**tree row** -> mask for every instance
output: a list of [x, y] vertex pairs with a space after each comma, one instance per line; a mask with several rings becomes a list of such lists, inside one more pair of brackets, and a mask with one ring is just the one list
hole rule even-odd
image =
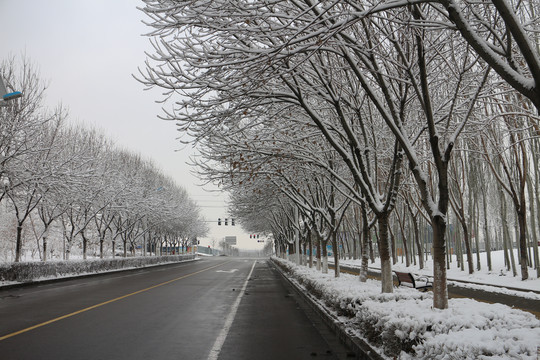
[[[392, 261], [396, 255], [394, 239], [405, 222], [429, 224], [431, 243], [400, 242], [410, 260], [414, 243], [417, 252], [430, 250], [434, 265], [434, 308], [448, 307], [446, 275], [449, 225], [452, 217], [469, 268], [472, 272], [471, 233], [478, 237], [483, 223], [486, 248], [502, 237], [508, 247], [510, 223], [517, 225], [520, 272], [525, 281], [531, 266], [538, 270], [538, 243], [531, 240], [538, 231], [538, 147], [540, 99], [539, 2], [494, 0], [485, 2], [443, 0], [399, 1], [239, 1], [188, 1], [177, 4], [155, 0], [147, 0], [143, 11], [148, 15], [154, 52], [139, 78], [143, 83], [164, 89], [176, 102], [164, 115], [178, 122], [180, 129], [191, 136], [203, 155], [197, 162], [202, 175], [234, 192], [241, 221], [272, 232], [279, 250], [301, 235], [315, 232], [324, 258], [325, 242], [331, 241], [337, 254], [338, 235], [344, 225], [363, 235], [360, 247], [365, 261], [373, 235], [376, 239], [382, 274], [382, 292], [392, 292]], [[254, 195], [263, 206], [253, 206]]]
[[206, 226], [200, 217], [198, 208], [184, 189], [178, 186], [150, 161], [137, 154], [117, 147], [97, 130], [67, 124], [67, 112], [61, 107], [51, 110], [42, 105], [46, 87], [31, 63], [25, 59], [2, 62], [2, 76], [10, 87], [18, 89], [25, 95], [0, 109], [0, 202], [4, 235], [0, 240], [6, 260], [21, 261], [25, 252], [39, 252], [39, 258], [44, 261], [54, 256], [69, 259], [72, 251], [86, 259], [90, 244], [98, 257], [134, 254], [137, 248], [144, 255], [148, 249], [157, 253], [164, 247], [190, 246], [194, 238], [206, 233]]

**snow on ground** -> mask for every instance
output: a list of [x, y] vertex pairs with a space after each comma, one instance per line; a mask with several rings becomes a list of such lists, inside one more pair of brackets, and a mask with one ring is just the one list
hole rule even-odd
[[[486, 253], [480, 253], [481, 263], [481, 270], [476, 270], [476, 254], [473, 254], [475, 268], [475, 272], [469, 276], [467, 264], [465, 258], [465, 271], [463, 271], [457, 266], [458, 262], [454, 254], [450, 267], [447, 271], [447, 277], [449, 281], [456, 280], [484, 284], [484, 285], [458, 283], [452, 281], [452, 285], [471, 288], [479, 288], [488, 291], [503, 293], [534, 299], [540, 299], [540, 294], [529, 292], [523, 292], [497, 288], [502, 286], [503, 287], [534, 291], [540, 293], [540, 279], [538, 278], [535, 270], [529, 268], [529, 279], [525, 281], [521, 281], [521, 274], [519, 266], [517, 262], [517, 248], [514, 253], [518, 275], [514, 277], [511, 270], [507, 270], [504, 263], [504, 251], [492, 251], [492, 271], [488, 271]], [[433, 261], [430, 259], [424, 263], [424, 269], [420, 270], [417, 262], [416, 266], [412, 264], [407, 268], [400, 257], [397, 264], [392, 266], [393, 270], [414, 273], [412, 274], [431, 276], [433, 275]], [[361, 267], [361, 260], [341, 260], [341, 264], [354, 267]], [[380, 259], [376, 258], [374, 263], [370, 262], [369, 266], [371, 270], [380, 270]]]
[[[174, 256], [166, 256], [158, 257], [154, 256], [138, 257], [123, 257], [99, 259], [100, 258], [90, 258], [86, 260], [77, 257], [68, 261], [54, 260], [46, 262], [33, 261], [25, 263], [0, 263], [0, 288], [25, 283], [41, 282], [50, 280], [71, 278], [83, 276], [118, 272], [137, 269], [153, 267], [176, 263], [180, 261], [197, 261], [201, 259], [197, 256], [187, 259], [191, 254], [183, 254], [182, 259], [178, 255]], [[22, 265], [24, 275], [20, 281], [11, 281], [3, 279], [3, 271], [10, 268], [10, 265]]]
[[382, 294], [380, 282], [375, 280], [369, 280], [365, 283], [360, 282], [358, 276], [343, 274], [336, 279], [331, 271], [327, 274], [285, 260], [274, 258], [306, 289], [317, 295], [326, 306], [330, 306], [345, 324], [348, 329], [374, 346], [388, 358], [413, 359], [537, 359], [537, 352], [540, 347], [540, 321], [532, 314], [500, 304], [488, 304], [469, 299], [449, 299], [449, 309], [442, 310], [434, 309], [432, 293], [403, 287], [394, 289], [393, 294]]

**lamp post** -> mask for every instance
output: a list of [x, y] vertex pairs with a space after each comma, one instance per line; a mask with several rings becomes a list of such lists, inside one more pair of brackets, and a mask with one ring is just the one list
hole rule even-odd
[[7, 106], [7, 101], [13, 100], [22, 96], [22, 92], [18, 91], [16, 91], [8, 93], [6, 87], [2, 78], [0, 76], [0, 95], [1, 97], [0, 102], [0, 106]]

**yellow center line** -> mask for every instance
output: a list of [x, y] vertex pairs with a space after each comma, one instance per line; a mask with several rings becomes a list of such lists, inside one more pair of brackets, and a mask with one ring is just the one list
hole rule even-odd
[[233, 260], [229, 260], [229, 261], [216, 265], [182, 276], [150, 287], [127, 294], [104, 302], [70, 313], [32, 326], [0, 337], [0, 341], [19, 335], [64, 319], [77, 315], [102, 306], [121, 300], [134, 295], [138, 294], [172, 283], [217, 267], [222, 266], [232, 261]]

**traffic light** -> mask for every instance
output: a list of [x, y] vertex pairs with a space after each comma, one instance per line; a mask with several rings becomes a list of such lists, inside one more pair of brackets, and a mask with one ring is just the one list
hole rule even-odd
[[231, 226], [235, 226], [235, 222], [234, 218], [231, 218]]
[[226, 217], [224, 220], [224, 225], [227, 226], [228, 224], [228, 220]]
[[250, 238], [251, 240], [252, 236], [250, 233]]
[[259, 235], [257, 235], [257, 239], [259, 239]]
[[218, 218], [218, 224], [220, 227], [221, 223], [221, 218]]

